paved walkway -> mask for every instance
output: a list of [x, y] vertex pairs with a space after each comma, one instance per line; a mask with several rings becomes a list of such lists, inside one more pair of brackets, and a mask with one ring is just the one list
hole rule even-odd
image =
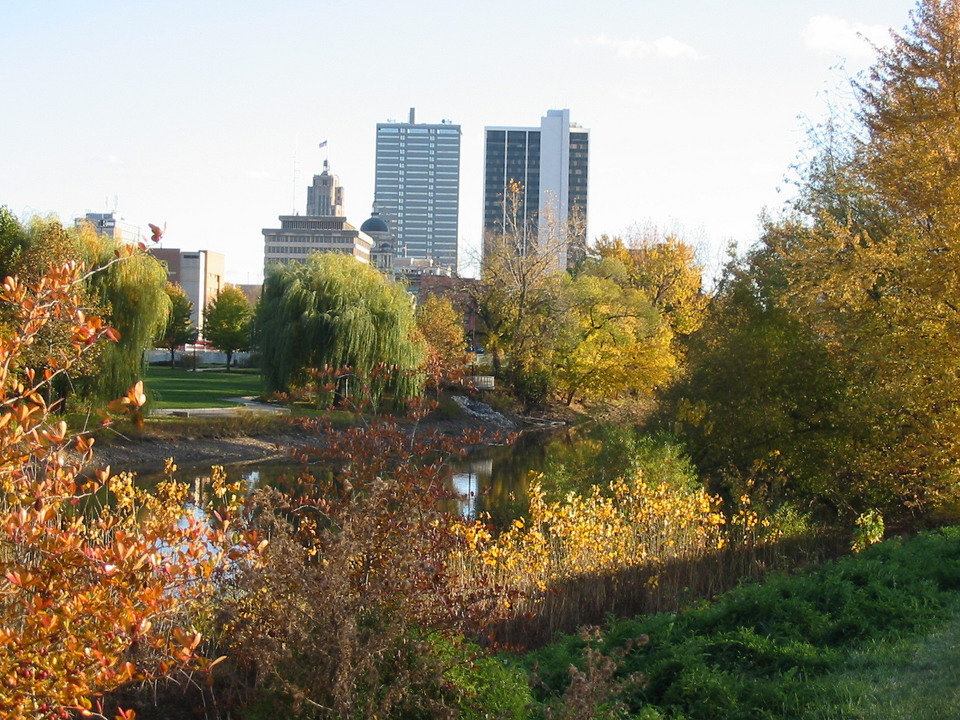
[[289, 415], [291, 409], [274, 404], [259, 402], [252, 396], [225, 398], [229, 402], [235, 402], [236, 405], [229, 407], [193, 408], [157, 408], [150, 411], [150, 416], [198, 417], [203, 416], [227, 416], [248, 413], [265, 413], [283, 415]]

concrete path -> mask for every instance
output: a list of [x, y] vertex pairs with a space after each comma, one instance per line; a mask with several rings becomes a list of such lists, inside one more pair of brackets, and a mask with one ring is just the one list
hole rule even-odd
[[246, 413], [265, 413], [281, 415], [289, 415], [291, 409], [274, 404], [259, 402], [252, 396], [225, 399], [228, 401], [238, 403], [231, 407], [193, 408], [157, 408], [150, 411], [149, 415], [155, 417], [164, 416], [187, 417], [216, 416], [228, 416]]

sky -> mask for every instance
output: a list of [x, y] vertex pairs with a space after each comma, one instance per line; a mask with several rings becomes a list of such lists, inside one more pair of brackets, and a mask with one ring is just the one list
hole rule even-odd
[[745, 249], [758, 239], [760, 213], [778, 211], [791, 193], [791, 168], [803, 154], [808, 129], [826, 117], [829, 105], [851, 105], [849, 81], [872, 64], [876, 46], [907, 24], [913, 0], [648, 0], [435, 2], [362, 0], [130, 2], [0, 0], [0, 202], [21, 216], [55, 213], [66, 223], [87, 212], [116, 211], [131, 223], [168, 225], [163, 246], [224, 253], [228, 282], [255, 283], [262, 281], [263, 227], [278, 227], [278, 215], [305, 211], [306, 188], [326, 157], [345, 188], [347, 220], [358, 227], [369, 215], [373, 198], [376, 123], [405, 119], [413, 106], [419, 123], [449, 119], [462, 127], [460, 195], [460, 271], [475, 275], [482, 228], [483, 126], [492, 125], [536, 126], [549, 108], [570, 108], [571, 120], [590, 130], [588, 229], [590, 239], [652, 224], [681, 232], [696, 245], [712, 273], [731, 241]]

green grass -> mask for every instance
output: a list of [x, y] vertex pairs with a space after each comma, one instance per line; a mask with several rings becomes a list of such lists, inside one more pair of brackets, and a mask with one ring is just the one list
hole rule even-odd
[[[682, 612], [632, 620], [613, 620], [604, 630], [599, 649], [606, 654], [624, 652], [620, 673], [644, 673], [646, 684], [621, 698], [633, 713], [654, 712], [672, 720], [841, 719], [959, 717], [960, 661], [957, 636], [960, 614], [960, 527], [907, 539], [894, 539], [799, 575], [772, 575], [765, 582], [745, 584], [710, 603], [701, 602]], [[553, 703], [567, 689], [569, 664], [583, 665], [585, 640], [572, 635], [525, 657], [525, 664], [543, 680], [538, 700]], [[649, 642], [630, 645], [639, 636], [649, 637]]]
[[811, 720], [843, 719], [856, 720], [943, 720], [960, 718], [960, 612], [928, 636], [887, 643], [878, 642], [849, 657], [845, 671], [826, 676], [823, 680], [824, 687], [831, 687], [840, 700], [831, 706], [813, 706], [806, 716]]
[[164, 408], [176, 408], [229, 407], [237, 404], [227, 399], [243, 396], [259, 395], [262, 391], [262, 384], [258, 371], [240, 370], [222, 371], [207, 370], [199, 372], [188, 371], [183, 369], [158, 366], [149, 366], [144, 379], [144, 383], [150, 406]]

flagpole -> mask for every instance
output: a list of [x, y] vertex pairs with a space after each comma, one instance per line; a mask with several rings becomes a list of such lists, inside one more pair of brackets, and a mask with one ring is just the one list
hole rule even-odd
[[320, 149], [324, 150], [324, 162], [323, 164], [325, 169], [328, 168], [329, 163], [328, 162], [327, 140], [323, 140], [318, 144]]

